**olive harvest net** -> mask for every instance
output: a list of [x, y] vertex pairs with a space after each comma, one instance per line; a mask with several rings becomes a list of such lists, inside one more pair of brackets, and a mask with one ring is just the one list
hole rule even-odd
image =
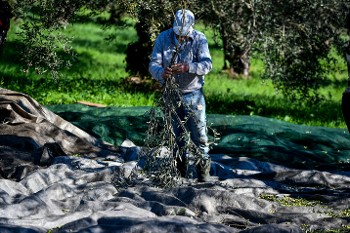
[[[312, 169], [329, 170], [335, 169], [346, 170], [350, 169], [350, 135], [346, 129], [320, 127], [316, 127], [294, 124], [274, 119], [257, 116], [241, 116], [208, 114], [207, 118], [208, 124], [208, 133], [212, 143], [210, 153], [217, 154], [221, 153], [234, 157], [249, 157], [290, 167], [304, 169]], [[48, 108], [67, 120], [93, 135], [105, 141], [115, 145], [120, 145], [125, 139], [129, 139], [137, 145], [142, 146], [145, 142], [147, 128], [150, 118], [149, 114], [151, 107], [110, 107], [100, 108], [92, 107], [80, 104], [74, 104], [70, 105], [58, 105], [48, 106]], [[214, 139], [214, 132], [220, 134], [219, 139]]]
[[[209, 137], [211, 144], [210, 154], [211, 158], [209, 182], [198, 182], [192, 177], [181, 178], [177, 186], [160, 187], [145, 173], [147, 162], [146, 141], [153, 107], [93, 107], [83, 104], [42, 106], [28, 95], [0, 88], [0, 232], [36, 233], [95, 232], [200, 232], [245, 233], [274, 232], [350, 232], [350, 135], [346, 129], [304, 126], [259, 116], [207, 115]], [[165, 170], [170, 168], [160, 163], [157, 168]]]

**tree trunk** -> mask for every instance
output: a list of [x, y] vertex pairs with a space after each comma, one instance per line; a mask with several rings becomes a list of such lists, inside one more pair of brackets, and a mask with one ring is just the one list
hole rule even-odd
[[6, 39], [7, 33], [10, 27], [10, 21], [13, 16], [11, 6], [6, 2], [1, 1], [0, 4], [0, 52]]
[[232, 43], [228, 42], [230, 41], [224, 33], [221, 33], [223, 45], [224, 59], [224, 63], [223, 70], [228, 71], [230, 77], [235, 78], [240, 76], [246, 79], [250, 78], [249, 77], [250, 63], [249, 58], [249, 54], [248, 56], [249, 50], [247, 49], [243, 49], [238, 46], [236, 46]]
[[[350, 132], [350, 40], [346, 49], [345, 58], [347, 63], [348, 73], [348, 81], [347, 86], [345, 90], [342, 95], [342, 110], [343, 116], [349, 132]], [[348, 24], [350, 30], [350, 20], [349, 19], [349, 26]], [[350, 17], [348, 18], [350, 19]]]

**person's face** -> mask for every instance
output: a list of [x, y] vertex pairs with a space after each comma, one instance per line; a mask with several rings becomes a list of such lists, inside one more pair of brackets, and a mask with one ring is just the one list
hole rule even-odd
[[188, 37], [186, 36], [182, 36], [176, 35], [177, 40], [181, 43], [186, 40], [188, 40]]

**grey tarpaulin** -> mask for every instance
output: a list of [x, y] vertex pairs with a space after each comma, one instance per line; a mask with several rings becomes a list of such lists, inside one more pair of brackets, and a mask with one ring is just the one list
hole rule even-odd
[[[350, 174], [348, 170], [350, 138], [345, 129], [300, 126], [261, 117], [209, 115], [208, 120], [211, 127], [221, 133], [221, 140], [211, 149], [211, 182], [199, 183], [192, 179], [184, 180], [183, 185], [169, 189], [162, 189], [153, 185], [141, 170], [138, 181], [124, 188], [116, 184], [121, 177], [126, 177], [135, 166], [143, 147], [143, 140], [147, 122], [147, 108], [96, 108], [79, 105], [55, 106], [44, 107], [27, 95], [0, 88], [0, 160], [1, 164], [0, 195], [0, 232], [92, 232], [289, 232], [302, 232], [308, 230], [350, 229]], [[292, 200], [305, 200], [303, 205], [293, 205]]]

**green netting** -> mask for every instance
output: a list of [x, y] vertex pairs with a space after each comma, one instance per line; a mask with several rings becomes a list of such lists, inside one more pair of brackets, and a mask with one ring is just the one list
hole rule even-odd
[[[244, 156], [296, 168], [305, 169], [334, 170], [350, 170], [350, 135], [346, 129], [340, 129], [321, 127], [313, 127], [288, 123], [279, 120], [256, 116], [240, 116], [208, 114], [209, 137], [213, 141], [213, 129], [220, 134], [220, 140], [211, 146], [210, 154], [225, 154], [235, 157]], [[46, 107], [70, 122], [76, 125], [91, 134], [105, 141], [119, 146], [125, 139], [129, 139], [139, 146], [144, 146], [148, 124], [146, 123], [150, 120], [149, 113], [150, 107], [130, 107], [126, 108], [118, 107], [111, 107], [101, 108], [91, 107], [79, 104], [74, 104], [70, 105], [64, 105], [46, 106]]]

